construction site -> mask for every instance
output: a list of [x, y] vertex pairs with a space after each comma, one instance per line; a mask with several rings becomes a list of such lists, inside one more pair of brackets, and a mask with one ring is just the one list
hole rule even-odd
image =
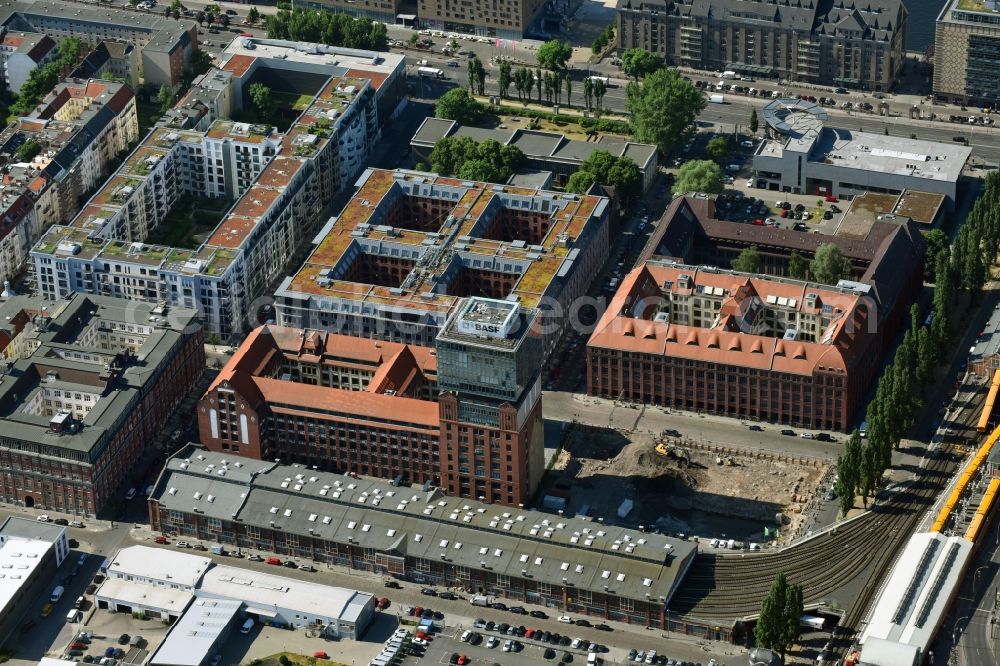
[[548, 508], [563, 508], [568, 515], [587, 515], [595, 519], [707, 539], [724, 538], [759, 544], [784, 542], [801, 532], [810, 509], [832, 483], [832, 467], [824, 460], [715, 446], [685, 438], [675, 431], [665, 431], [657, 435], [576, 424], [570, 429], [563, 446], [550, 470], [550, 483], [543, 494], [543, 501]]

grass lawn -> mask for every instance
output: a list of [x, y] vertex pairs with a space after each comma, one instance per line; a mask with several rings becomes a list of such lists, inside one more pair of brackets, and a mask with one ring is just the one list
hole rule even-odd
[[332, 660], [318, 659], [314, 657], [295, 654], [290, 652], [282, 652], [261, 659], [253, 660], [250, 664], [254, 666], [282, 666], [281, 658], [284, 656], [292, 666], [346, 666], [340, 662]]
[[276, 108], [284, 108], [302, 112], [307, 108], [313, 99], [313, 95], [297, 95], [293, 93], [287, 93], [277, 92], [272, 90], [271, 98]]
[[160, 244], [178, 248], [195, 249], [205, 240], [205, 236], [215, 228], [233, 202], [223, 199], [199, 198], [186, 197], [180, 200], [161, 223], [149, 235], [147, 242], [151, 244]]

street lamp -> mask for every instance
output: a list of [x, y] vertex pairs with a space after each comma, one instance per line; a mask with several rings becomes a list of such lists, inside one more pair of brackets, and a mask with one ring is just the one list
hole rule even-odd
[[960, 626], [963, 620], [968, 620], [970, 616], [965, 616], [958, 619], [955, 623], [952, 634], [953, 642], [953, 648], [957, 648], [958, 644], [958, 639], [962, 631]]

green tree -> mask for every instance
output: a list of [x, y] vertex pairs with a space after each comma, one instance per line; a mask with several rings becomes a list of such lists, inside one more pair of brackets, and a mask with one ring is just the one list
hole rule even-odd
[[717, 136], [708, 141], [706, 148], [706, 154], [713, 160], [721, 164], [725, 161], [729, 153], [729, 146], [728, 139], [724, 136]]
[[157, 100], [159, 103], [160, 112], [164, 113], [172, 107], [174, 101], [174, 97], [169, 87], [165, 85], [161, 85], [157, 96]]
[[446, 92], [439, 98], [435, 110], [435, 117], [452, 120], [462, 124], [473, 124], [478, 121], [482, 113], [482, 105], [471, 96], [468, 91], [462, 88], [455, 88]]
[[792, 251], [789, 257], [788, 268], [788, 273], [790, 277], [794, 279], [805, 280], [808, 276], [809, 262], [797, 251]]
[[763, 263], [762, 258], [756, 245], [752, 245], [742, 250], [738, 256], [731, 262], [731, 268], [735, 271], [747, 273], [760, 273], [762, 269]]
[[614, 38], [614, 24], [610, 24], [604, 29], [592, 43], [592, 52], [595, 54], [599, 54], [611, 43]]
[[192, 53], [190, 66], [192, 71], [195, 75], [201, 75], [206, 73], [212, 66], [212, 56], [207, 52], [199, 49]]
[[207, 18], [206, 12], [202, 10], [199, 10], [196, 15], [196, 20], [200, 25], [204, 24]]
[[571, 77], [567, 75], [564, 80], [565, 85], [566, 97], [566, 105], [571, 108], [572, 105], [572, 92], [573, 86]]
[[25, 141], [16, 149], [15, 154], [17, 161], [22, 162], [28, 162], [31, 160], [41, 151], [42, 147], [40, 143], [34, 139], [29, 139]]
[[803, 598], [801, 586], [794, 584], [789, 584], [784, 573], [779, 571], [762, 603], [760, 615], [754, 630], [754, 634], [757, 644], [777, 652], [783, 661], [788, 650], [800, 636], [800, 621], [803, 610]]
[[534, 82], [536, 87], [537, 93], [537, 100], [540, 105], [542, 100], [543, 84], [543, 79], [541, 69], [536, 68], [534, 75]]
[[622, 56], [622, 71], [637, 82], [648, 75], [664, 67], [663, 58], [642, 48], [631, 48], [626, 50]]
[[752, 134], [756, 134], [758, 130], [759, 124], [758, 116], [756, 110], [752, 108], [749, 123], [749, 128]]
[[497, 166], [483, 159], [476, 158], [467, 161], [462, 165], [457, 174], [462, 180], [472, 180], [499, 183], [505, 182], [507, 179], [503, 177]]
[[593, 81], [588, 77], [583, 80], [583, 87], [585, 106], [587, 110], [591, 109], [593, 98]]
[[266, 17], [268, 37], [278, 39], [319, 43], [350, 48], [383, 51], [388, 49], [388, 37], [385, 25], [363, 17], [353, 17], [345, 13], [319, 12], [301, 7], [290, 10], [281, 9], [275, 14]]
[[578, 194], [586, 193], [597, 180], [595, 175], [591, 172], [578, 170], [571, 175], [566, 184], [565, 191]]
[[641, 85], [633, 83], [628, 84], [626, 105], [631, 117], [634, 140], [657, 145], [663, 154], [671, 154], [687, 134], [697, 115], [705, 107], [705, 99], [691, 83], [680, 76], [675, 69], [664, 68], [656, 71], [646, 77]]
[[569, 44], [560, 40], [549, 40], [539, 47], [536, 53], [536, 57], [537, 61], [540, 66], [552, 71], [559, 70], [565, 70], [568, 62], [572, 55], [572, 49]]
[[[516, 146], [505, 146], [494, 140], [488, 140], [478, 143], [467, 137], [445, 137], [436, 142], [430, 156], [432, 170], [446, 176], [458, 175], [462, 178], [502, 183], [507, 181], [512, 173], [524, 162], [525, 156]], [[466, 166], [471, 162], [472, 166]]]
[[672, 192], [674, 196], [679, 196], [690, 192], [717, 193], [721, 192], [723, 188], [722, 173], [717, 163], [709, 160], [693, 160], [685, 163], [678, 169]]
[[219, 5], [214, 3], [206, 6], [205, 9], [206, 13], [210, 16], [215, 16], [221, 14], [222, 11]]
[[499, 64], [499, 81], [498, 79], [499, 93], [501, 98], [505, 98], [509, 96], [509, 88], [512, 82], [512, 69], [511, 64], [505, 60]]
[[838, 457], [837, 470], [837, 479], [834, 489], [838, 497], [842, 516], [846, 516], [852, 507], [860, 484], [861, 462], [863, 451], [863, 445], [859, 430], [855, 429], [846, 442], [844, 452]]
[[924, 278], [926, 282], [934, 283], [935, 275], [936, 259], [940, 252], [947, 249], [948, 245], [948, 238], [946, 233], [940, 229], [933, 229], [924, 235], [926, 244], [924, 258], [925, 256], [924, 269]]
[[267, 86], [261, 83], [255, 83], [250, 85], [248, 91], [250, 100], [258, 115], [262, 122], [271, 115], [273, 107], [273, 101], [271, 95], [271, 89]]
[[824, 284], [835, 284], [849, 275], [850, 269], [849, 261], [843, 254], [839, 247], [831, 243], [823, 243], [817, 249], [813, 259], [810, 263], [810, 273], [813, 279]]
[[597, 110], [601, 111], [603, 107], [603, 99], [607, 91], [607, 87], [605, 83], [602, 79], [598, 79], [593, 82], [593, 94]]
[[880, 444], [869, 437], [868, 441], [863, 447], [860, 467], [858, 493], [862, 497], [863, 503], [867, 506], [868, 498], [873, 497], [875, 489], [884, 470], [881, 466]]
[[254, 6], [248, 11], [247, 16], [247, 21], [252, 24], [260, 20], [260, 13], [258, 9]]

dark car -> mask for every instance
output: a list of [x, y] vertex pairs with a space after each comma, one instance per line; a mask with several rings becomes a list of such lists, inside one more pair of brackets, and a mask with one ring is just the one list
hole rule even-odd
[[561, 636], [559, 640], [559, 645], [564, 646], [562, 647], [568, 646], [572, 643], [572, 639], [568, 636]]
[[478, 633], [474, 633], [469, 636], [468, 643], [475, 646], [480, 644], [483, 640], [482, 635]]
[[73, 538], [70, 538], [67, 543], [70, 548], [79, 548], [79, 541]]
[[110, 646], [105, 650], [104, 655], [107, 658], [112, 658], [115, 652], [116, 647]]
[[124, 633], [120, 635], [118, 639], [118, 643], [122, 645], [128, 644], [131, 638], [129, 634], [125, 633]]
[[441, 621], [444, 620], [444, 613], [439, 611], [433, 611], [432, 618], [437, 621]]
[[511, 626], [507, 623], [501, 623], [495, 626], [495, 628], [498, 633], [505, 634], [508, 629]]
[[759, 432], [763, 432], [764, 428], [758, 425], [750, 425], [749, 428], [750, 431]]
[[455, 600], [459, 598], [457, 595], [451, 592], [443, 592], [436, 595], [440, 598], [446, 600]]
[[484, 629], [491, 631], [496, 627], [496, 623], [494, 621], [490, 620], [485, 622]]
[[781, 435], [790, 436], [795, 436], [796, 434], [794, 430], [788, 429], [785, 429], [781, 430]]
[[548, 615], [545, 612], [537, 610], [533, 610], [528, 614], [532, 617], [540, 619], [547, 619]]
[[66, 654], [71, 657], [80, 656], [81, 656], [85, 653], [81, 650], [75, 649], [70, 649]]
[[458, 662], [460, 655], [457, 653], [452, 653], [449, 659], [449, 664], [456, 665]]
[[124, 658], [125, 651], [121, 648], [115, 648], [113, 657], [120, 660], [123, 656]]
[[66, 519], [62, 518], [58, 518], [53, 520], [53, 523], [57, 525], [65, 526], [69, 526], [69, 521]]
[[422, 611], [420, 615], [422, 619], [433, 619], [434, 612], [431, 608], [427, 608]]
[[508, 609], [510, 612], [521, 615], [526, 615], [527, 611], [524, 607], [516, 606]]
[[816, 435], [816, 439], [819, 441], [830, 442], [834, 441], [833, 437], [827, 433], [821, 432]]
[[438, 596], [438, 595], [437, 591], [431, 588], [423, 588], [420, 590], [421, 594], [429, 596]]
[[573, 656], [571, 653], [567, 652], [563, 652], [561, 659], [562, 663], [571, 663], [573, 660]]
[[535, 633], [535, 639], [546, 643], [550, 642], [552, 636], [549, 631], [543, 631]]
[[519, 637], [523, 637], [526, 635], [527, 629], [522, 625], [517, 627], [516, 626], [515, 634]]
[[291, 568], [293, 569], [298, 568], [298, 565], [294, 562], [290, 560], [283, 562], [283, 566], [287, 568]]
[[590, 627], [592, 625], [591, 624], [588, 620], [580, 618], [582, 619], [576, 619], [575, 624], [578, 626], [586, 627]]
[[597, 624], [594, 628], [601, 631], [612, 632], [613, 628], [606, 624], [602, 623], [601, 624]]
[[392, 580], [384, 581], [384, 587], [394, 589], [401, 589], [401, 585], [396, 581]]
[[21, 624], [20, 629], [20, 633], [25, 633], [31, 630], [36, 624], [35, 620], [30, 619]]
[[551, 648], [546, 648], [543, 653], [543, 657], [546, 659], [554, 659], [556, 655], [555, 651]]
[[495, 602], [490, 604], [490, 607], [496, 610], [506, 611], [507, 607], [504, 603], [500, 602]]

